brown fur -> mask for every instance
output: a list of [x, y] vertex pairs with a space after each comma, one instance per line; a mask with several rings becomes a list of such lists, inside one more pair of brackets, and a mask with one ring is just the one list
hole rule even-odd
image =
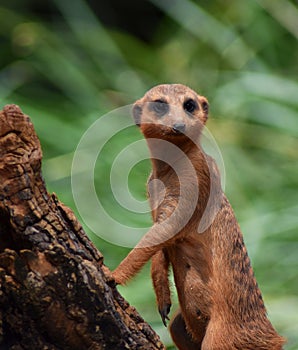
[[[255, 278], [239, 227], [232, 209], [220, 186], [220, 179], [214, 160], [205, 154], [197, 141], [208, 116], [208, 104], [206, 98], [198, 95], [188, 87], [178, 84], [157, 86], [146, 93], [144, 97], [136, 102], [133, 109], [133, 115], [147, 141], [151, 155], [153, 169], [148, 184], [148, 189], [154, 224], [138, 245], [134, 248], [113, 273], [116, 283], [124, 284], [137, 273], [148, 260], [152, 258], [152, 278], [160, 314], [165, 324], [171, 305], [170, 289], [168, 278], [169, 267], [172, 266], [180, 305], [180, 309], [171, 322], [170, 329], [174, 341], [179, 349], [184, 350], [194, 349], [213, 350], [280, 350], [284, 341], [276, 332], [267, 317], [262, 297]], [[195, 108], [190, 114], [185, 111], [185, 100], [193, 100]], [[156, 101], [168, 104], [169, 108], [161, 111], [152, 104]], [[174, 132], [174, 125], [185, 123], [185, 133]], [[181, 157], [181, 153], [172, 150], [173, 144], [188, 157]], [[194, 173], [190, 170], [189, 161], [193, 167]], [[200, 190], [197, 198], [196, 188]], [[163, 189], [157, 179], [163, 183]]]

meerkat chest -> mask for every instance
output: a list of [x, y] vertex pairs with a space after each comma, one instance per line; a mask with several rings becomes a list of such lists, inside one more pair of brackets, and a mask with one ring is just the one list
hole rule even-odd
[[187, 234], [180, 235], [183, 238], [177, 240], [173, 245], [167, 248], [170, 261], [173, 267], [174, 274], [179, 275], [183, 278], [189, 273], [193, 276], [198, 275], [203, 281], [207, 282], [211, 276], [212, 270], [212, 253], [211, 248], [207, 241], [209, 241], [208, 232], [200, 234], [196, 231], [195, 225], [189, 225], [182, 229], [187, 231]]

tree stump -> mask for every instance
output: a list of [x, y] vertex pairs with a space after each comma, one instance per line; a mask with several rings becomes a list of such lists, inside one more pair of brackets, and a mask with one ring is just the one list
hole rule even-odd
[[7, 105], [0, 113], [0, 349], [68, 349], [89, 350], [106, 349], [116, 350], [125, 349], [165, 349], [158, 336], [136, 311], [121, 296], [114, 285], [108, 281], [102, 269], [103, 257], [88, 238], [72, 211], [61, 203], [55, 195], [50, 195], [47, 191], [41, 173], [42, 154], [40, 144], [29, 117], [24, 115], [17, 105]]

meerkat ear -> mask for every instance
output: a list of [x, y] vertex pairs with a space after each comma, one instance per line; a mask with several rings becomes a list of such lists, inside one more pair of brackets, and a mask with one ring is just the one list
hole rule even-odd
[[208, 118], [209, 108], [209, 104], [207, 100], [208, 99], [203, 98], [201, 101], [201, 104], [204, 115], [204, 122], [205, 124]]
[[132, 109], [132, 113], [134, 120], [135, 123], [139, 128], [141, 124], [141, 121], [142, 109], [140, 105], [136, 104], [134, 104]]

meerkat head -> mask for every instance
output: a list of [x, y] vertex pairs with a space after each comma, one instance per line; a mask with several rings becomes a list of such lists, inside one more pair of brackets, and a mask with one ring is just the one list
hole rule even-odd
[[179, 84], [166, 84], [160, 85], [153, 88], [146, 93], [143, 98], [135, 102], [133, 106], [132, 112], [136, 125], [138, 125], [146, 138], [159, 138], [166, 139], [172, 142], [178, 141], [181, 142], [183, 138], [189, 137], [191, 138], [199, 136], [202, 129], [207, 120], [209, 106], [206, 98], [199, 95], [186, 86]]

